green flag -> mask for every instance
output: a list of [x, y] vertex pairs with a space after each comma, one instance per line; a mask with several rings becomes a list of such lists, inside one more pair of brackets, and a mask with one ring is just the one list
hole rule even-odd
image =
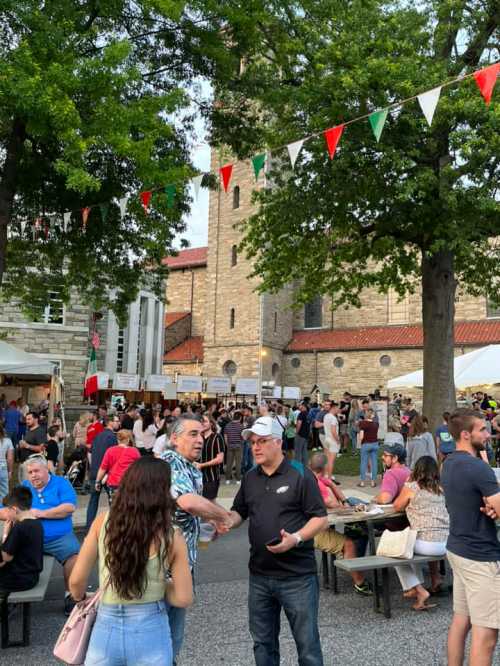
[[252, 158], [252, 162], [254, 170], [256, 182], [258, 180], [259, 174], [263, 167], [264, 167], [266, 158], [266, 153], [262, 153]]
[[167, 196], [167, 206], [168, 208], [172, 208], [174, 204], [174, 202], [176, 191], [175, 185], [171, 184], [165, 187], [165, 192]]
[[389, 109], [385, 107], [385, 109], [372, 113], [369, 117], [369, 121], [373, 132], [377, 142], [379, 141], [386, 121]]
[[109, 208], [109, 204], [107, 203], [103, 203], [99, 205], [100, 210], [103, 223], [104, 222], [105, 222], [107, 217]]

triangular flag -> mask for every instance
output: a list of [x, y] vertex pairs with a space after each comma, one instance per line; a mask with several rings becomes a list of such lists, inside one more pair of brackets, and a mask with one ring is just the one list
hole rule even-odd
[[150, 213], [149, 212], [149, 206], [151, 199], [152, 195], [152, 191], [145, 191], [140, 193], [140, 197], [142, 205], [146, 214]]
[[497, 63], [482, 69], [474, 73], [474, 78], [487, 105], [489, 105], [491, 101], [492, 95], [500, 69], [500, 63]]
[[109, 208], [109, 204], [107, 203], [103, 203], [99, 205], [102, 221], [105, 222], [107, 217]]
[[119, 202], [120, 213], [122, 220], [126, 213], [129, 197], [129, 195], [126, 195], [126, 196], [120, 199]]
[[63, 228], [64, 232], [66, 232], [71, 219], [71, 212], [65, 212], [63, 215]]
[[386, 121], [389, 109], [387, 108], [375, 112], [371, 114], [368, 119], [377, 142], [379, 141]]
[[300, 152], [305, 140], [303, 139], [292, 143], [287, 146], [288, 151], [290, 160], [291, 161], [292, 169], [294, 168], [297, 158]]
[[82, 217], [82, 223], [84, 230], [86, 227], [91, 208], [89, 207], [85, 207], [81, 209]]
[[176, 192], [176, 188], [175, 185], [171, 184], [165, 187], [165, 192], [167, 196], [167, 207], [171, 209], [174, 205], [174, 201]]
[[330, 159], [333, 159], [336, 149], [344, 129], [344, 125], [343, 124], [324, 131], [324, 135], [327, 143]]
[[417, 98], [423, 113], [430, 127], [432, 125], [433, 117], [440, 97], [441, 91], [442, 86], [440, 86], [419, 95]]
[[233, 168], [233, 164], [229, 164], [224, 166], [219, 169], [222, 180], [224, 191], [227, 193], [232, 174]]
[[205, 174], [200, 174], [192, 179], [193, 187], [194, 187], [195, 199], [197, 200], [198, 198], [200, 189], [204, 175]]
[[265, 164], [266, 158], [266, 153], [262, 153], [252, 158], [252, 162], [255, 176], [255, 180], [257, 181], [259, 176], [260, 171], [262, 170]]

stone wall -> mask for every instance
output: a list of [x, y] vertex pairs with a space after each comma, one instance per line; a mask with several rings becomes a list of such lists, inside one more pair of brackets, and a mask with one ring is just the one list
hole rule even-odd
[[168, 326], [165, 330], [164, 346], [165, 354], [190, 336], [191, 326], [191, 314], [190, 314], [178, 320]]
[[27, 352], [36, 354], [50, 360], [57, 361], [61, 364], [61, 376], [64, 382], [66, 402], [81, 402], [82, 398], [83, 384], [88, 358], [89, 324], [89, 308], [80, 301], [77, 295], [73, 292], [70, 303], [64, 308], [63, 324], [47, 324], [30, 321], [22, 312], [19, 302], [15, 301], [0, 304], [0, 333], [5, 335], [5, 341]]
[[207, 277], [207, 270], [205, 266], [191, 268], [171, 270], [167, 279], [166, 294], [167, 303], [166, 308], [167, 312], [192, 312], [191, 327], [192, 327], [188, 335], [197, 336], [201, 336], [205, 335], [207, 287], [206, 283]]

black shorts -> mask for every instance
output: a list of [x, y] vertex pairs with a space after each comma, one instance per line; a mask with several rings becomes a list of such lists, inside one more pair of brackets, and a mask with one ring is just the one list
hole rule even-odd
[[203, 486], [203, 491], [202, 493], [205, 498], [210, 500], [214, 500], [217, 498], [219, 487], [220, 481], [218, 480], [216, 481], [204, 481]]

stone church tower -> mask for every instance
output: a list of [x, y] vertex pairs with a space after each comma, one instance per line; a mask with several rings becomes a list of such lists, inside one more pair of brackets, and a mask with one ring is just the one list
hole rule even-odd
[[[259, 295], [256, 290], [259, 283], [258, 278], [250, 277], [253, 265], [236, 249], [243, 235], [238, 225], [256, 210], [251, 201], [253, 190], [265, 186], [265, 176], [262, 171], [256, 184], [252, 165], [248, 162], [235, 162], [227, 194], [223, 189], [210, 192], [206, 293], [206, 319], [204, 341], [204, 374], [208, 376], [233, 375], [240, 377], [261, 377], [264, 386], [280, 385], [283, 374], [283, 352], [292, 337], [293, 314], [289, 307], [292, 295], [291, 290], [275, 295]], [[215, 150], [212, 154], [211, 171], [217, 173], [223, 162]]]

